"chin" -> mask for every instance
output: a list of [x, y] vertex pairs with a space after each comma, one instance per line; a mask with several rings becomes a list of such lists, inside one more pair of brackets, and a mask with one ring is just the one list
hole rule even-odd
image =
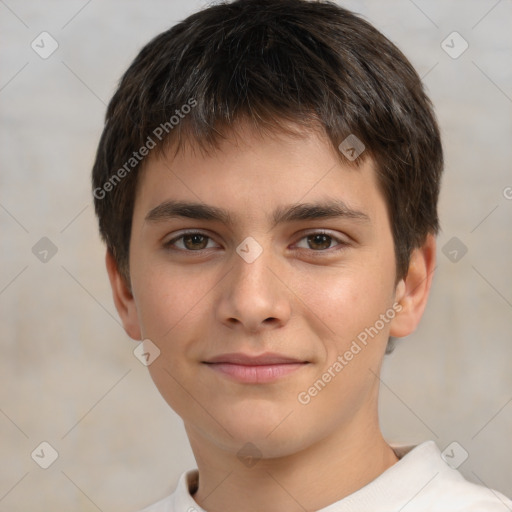
[[266, 433], [241, 431], [234, 433], [233, 438], [225, 438], [219, 441], [218, 445], [223, 449], [236, 454], [243, 464], [247, 458], [260, 459], [273, 459], [285, 457], [292, 455], [301, 450], [301, 440], [287, 436], [283, 436], [272, 434], [268, 436], [268, 429]]
[[253, 419], [246, 417], [231, 417], [226, 427], [232, 436], [223, 436], [225, 440], [232, 447], [239, 448], [247, 443], [251, 443], [258, 447], [264, 454], [268, 458], [284, 456], [296, 451], [295, 446], [306, 433], [306, 425], [299, 426], [292, 420], [293, 414], [286, 418], [290, 411], [286, 409], [286, 412], [281, 412], [278, 419], [262, 414], [257, 419]]

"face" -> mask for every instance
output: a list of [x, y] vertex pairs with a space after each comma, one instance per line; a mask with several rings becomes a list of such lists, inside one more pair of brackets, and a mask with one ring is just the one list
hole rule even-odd
[[151, 157], [140, 178], [134, 211], [130, 251], [131, 294], [121, 315], [128, 333], [136, 339], [149, 339], [161, 352], [148, 369], [162, 396], [183, 419], [188, 432], [235, 454], [246, 442], [252, 442], [269, 456], [276, 457], [296, 452], [333, 433], [365, 421], [376, 413], [377, 377], [389, 335], [400, 335], [401, 307], [397, 303], [403, 298], [404, 282], [395, 287], [395, 262], [393, 240], [386, 206], [370, 158], [358, 169], [343, 165], [325, 137], [306, 131], [303, 138], [261, 137], [245, 126], [239, 138], [226, 140], [220, 151], [206, 157], [188, 148], [173, 159]]

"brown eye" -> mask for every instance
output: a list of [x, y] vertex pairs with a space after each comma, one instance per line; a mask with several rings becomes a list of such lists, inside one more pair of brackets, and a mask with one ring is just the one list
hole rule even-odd
[[206, 248], [207, 244], [208, 237], [204, 236], [200, 234], [192, 234], [190, 235], [186, 235], [182, 237], [183, 239], [184, 245], [187, 249], [192, 250], [200, 250]]
[[306, 237], [308, 241], [309, 248], [316, 250], [319, 249], [327, 249], [331, 246], [332, 239], [329, 235], [321, 234], [314, 234]]
[[209, 242], [212, 242], [211, 237], [199, 232], [192, 232], [188, 233], [185, 233], [180, 236], [175, 238], [164, 244], [165, 247], [169, 249], [173, 249], [175, 248], [179, 250], [191, 252], [195, 252], [203, 250], [212, 247], [211, 245], [208, 247]]
[[332, 252], [344, 248], [349, 244], [342, 239], [331, 235], [322, 231], [307, 234], [300, 239], [296, 246], [302, 249], [307, 249], [316, 252]]

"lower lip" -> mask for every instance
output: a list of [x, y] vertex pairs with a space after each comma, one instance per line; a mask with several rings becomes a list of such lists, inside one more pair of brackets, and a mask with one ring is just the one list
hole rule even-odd
[[230, 377], [240, 382], [249, 383], [266, 383], [275, 381], [292, 373], [305, 366], [308, 363], [289, 363], [285, 364], [255, 365], [253, 366], [228, 363], [206, 363], [210, 368], [214, 370]]

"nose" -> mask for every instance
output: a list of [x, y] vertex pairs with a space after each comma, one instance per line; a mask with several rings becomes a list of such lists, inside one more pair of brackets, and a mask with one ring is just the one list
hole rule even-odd
[[237, 253], [233, 254], [233, 265], [230, 272], [222, 282], [217, 303], [217, 319], [225, 325], [232, 329], [237, 329], [252, 333], [284, 326], [288, 322], [291, 315], [291, 306], [290, 297], [292, 293], [286, 285], [285, 277], [276, 257], [270, 248], [266, 248], [254, 261], [246, 260]]

